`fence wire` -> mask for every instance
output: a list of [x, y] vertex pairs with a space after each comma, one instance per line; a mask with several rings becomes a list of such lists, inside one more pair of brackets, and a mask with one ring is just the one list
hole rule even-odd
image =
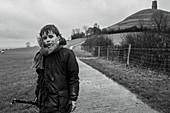
[[[129, 60], [129, 64], [142, 66], [144, 67], [162, 71], [170, 73], [170, 48], [130, 48], [130, 52], [129, 49], [129, 48], [116, 47], [112, 47], [96, 46], [82, 46], [82, 49], [86, 51], [91, 52], [93, 56], [102, 57], [110, 61], [115, 61], [115, 60], [120, 62], [127, 63], [128, 63], [127, 61]], [[128, 56], [129, 53], [129, 58]]]

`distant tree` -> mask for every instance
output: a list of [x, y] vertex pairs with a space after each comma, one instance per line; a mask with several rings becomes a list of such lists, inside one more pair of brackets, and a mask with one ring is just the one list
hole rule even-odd
[[27, 42], [26, 45], [27, 48], [31, 47], [30, 46], [30, 42]]
[[75, 34], [78, 34], [82, 31], [78, 28], [76, 29], [75, 30]]
[[83, 28], [85, 35], [86, 36], [87, 35], [86, 32], [88, 30], [88, 26], [84, 25]]
[[151, 17], [151, 24], [154, 29], [160, 33], [161, 32], [163, 32], [167, 30], [168, 26], [168, 18], [163, 11], [157, 10], [159, 11], [154, 12]]
[[93, 27], [89, 27], [86, 31], [87, 36], [92, 35], [96, 35], [101, 33], [101, 30], [98, 24], [96, 22]]
[[73, 29], [72, 32], [71, 39], [75, 39], [82, 38], [86, 35], [82, 32], [81, 31], [80, 29]]
[[93, 34], [92, 27], [89, 27], [86, 32], [87, 35], [92, 35]]
[[93, 27], [99, 28], [99, 26], [96, 22]]
[[92, 29], [93, 34], [100, 34], [101, 30], [98, 24], [96, 23], [95, 23]]
[[[106, 47], [110, 46], [114, 46], [114, 45], [113, 41], [109, 38], [105, 37], [101, 35], [95, 35], [92, 37], [87, 39], [82, 45], [85, 46], [89, 46], [89, 49], [93, 49], [92, 48], [94, 49], [94, 51], [93, 55], [97, 55], [98, 53], [98, 48], [93, 48], [93, 47], [98, 46]], [[104, 54], [107, 54], [106, 50], [105, 52], [104, 50]]]

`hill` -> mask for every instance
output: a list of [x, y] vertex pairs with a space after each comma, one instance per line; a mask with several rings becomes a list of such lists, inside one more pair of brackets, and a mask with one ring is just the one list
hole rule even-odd
[[[170, 20], [170, 12], [159, 9], [152, 7], [152, 9], [144, 9], [133, 14], [129, 16], [122, 21], [110, 26], [104, 29], [109, 32], [110, 31], [115, 30], [119, 30], [124, 29], [131, 28], [135, 26], [139, 28], [141, 24], [143, 27], [147, 27], [148, 28], [150, 26], [151, 20], [152, 15], [158, 12], [160, 12], [164, 14], [167, 18], [169, 20]], [[170, 21], [168, 21], [167, 20], [168, 24], [170, 24]]]

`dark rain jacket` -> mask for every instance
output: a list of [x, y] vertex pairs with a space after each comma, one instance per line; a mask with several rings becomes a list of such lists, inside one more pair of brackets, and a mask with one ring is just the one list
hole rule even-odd
[[79, 91], [79, 76], [78, 78], [79, 69], [77, 61], [74, 53], [72, 50], [65, 48], [61, 48], [60, 50], [49, 55], [44, 58], [44, 69], [37, 69], [36, 72], [37, 72], [39, 76], [38, 76], [36, 92], [38, 106], [40, 109], [40, 113], [47, 113], [55, 111], [59, 111], [55, 113], [69, 113], [71, 109], [71, 104], [67, 103], [70, 101], [68, 100], [76, 101], [78, 97]]

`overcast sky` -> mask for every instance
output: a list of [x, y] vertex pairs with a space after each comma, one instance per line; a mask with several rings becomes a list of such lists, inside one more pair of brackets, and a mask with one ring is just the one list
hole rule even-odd
[[[47, 24], [55, 24], [59, 29], [62, 35], [67, 39], [71, 35], [72, 29], [78, 28], [82, 29], [84, 25], [91, 27], [97, 22], [101, 29], [117, 23], [121, 21], [130, 15], [138, 11], [145, 9], [151, 8], [152, 0], [0, 0], [0, 48], [4, 47], [8, 48], [19, 47], [25, 47], [26, 42], [30, 42], [31, 46], [37, 45], [36, 37], [43, 26]], [[158, 8], [168, 11], [170, 11], [169, 3], [170, 5], [170, 0], [157, 0], [158, 4]]]

